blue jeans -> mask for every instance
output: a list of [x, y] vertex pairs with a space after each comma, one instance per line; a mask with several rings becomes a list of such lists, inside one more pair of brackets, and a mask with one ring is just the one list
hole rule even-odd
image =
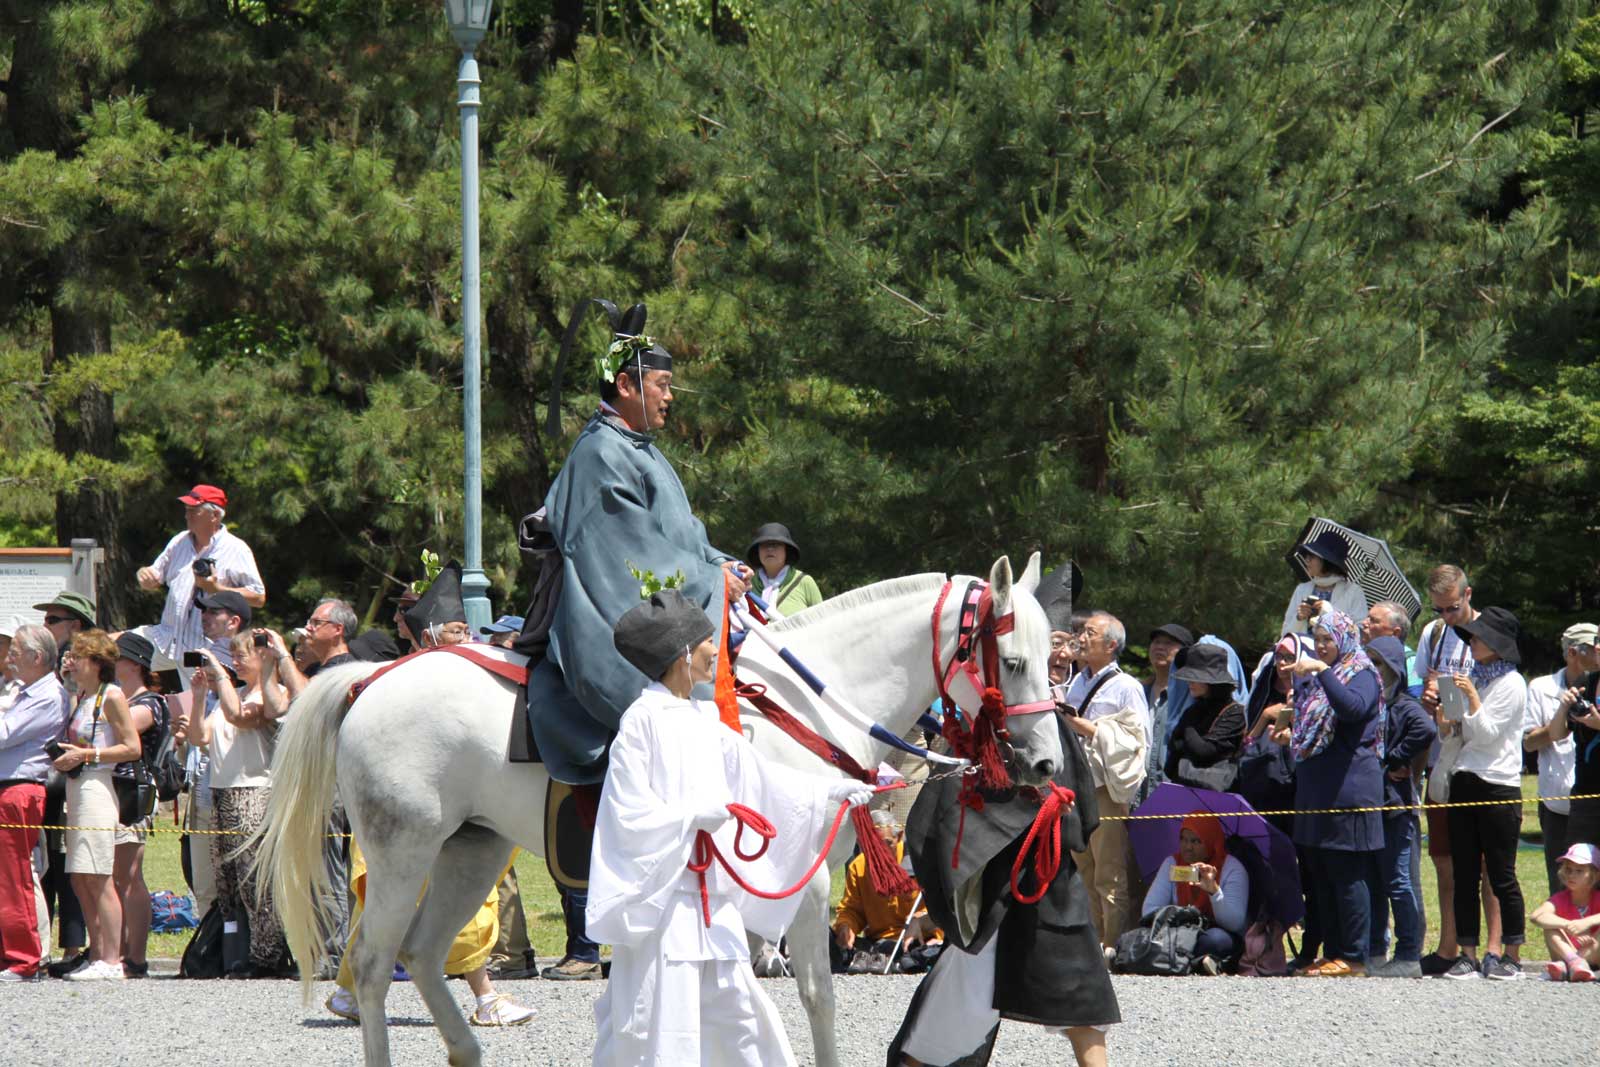
[[1371, 917], [1368, 956], [1372, 958], [1386, 958], [1389, 915], [1392, 905], [1394, 926], [1394, 959], [1415, 961], [1420, 959], [1423, 935], [1420, 891], [1413, 879], [1413, 862], [1418, 840], [1417, 818], [1409, 813], [1391, 814], [1384, 819], [1385, 846], [1369, 873], [1367, 882], [1371, 903]]
[[599, 945], [586, 936], [585, 914], [587, 899], [587, 891], [561, 890], [561, 896], [563, 912], [567, 933], [565, 957], [588, 963], [598, 963], [600, 958]]

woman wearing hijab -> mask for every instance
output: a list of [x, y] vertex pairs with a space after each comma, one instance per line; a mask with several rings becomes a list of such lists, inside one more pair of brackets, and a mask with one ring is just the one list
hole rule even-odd
[[1173, 679], [1187, 684], [1191, 701], [1181, 714], [1168, 744], [1164, 773], [1168, 780], [1197, 787], [1225, 791], [1231, 790], [1237, 770], [1236, 760], [1245, 729], [1245, 706], [1234, 698], [1234, 681], [1229, 671], [1227, 654], [1222, 647], [1202, 643], [1186, 650], [1184, 662], [1173, 674]]
[[1305, 633], [1319, 614], [1330, 607], [1358, 620], [1365, 618], [1370, 608], [1365, 593], [1359, 585], [1347, 577], [1346, 566], [1350, 547], [1345, 538], [1331, 530], [1326, 530], [1298, 546], [1293, 553], [1296, 575], [1304, 579], [1298, 584], [1287, 605], [1280, 634]]
[[806, 608], [821, 603], [824, 598], [814, 579], [795, 565], [800, 557], [800, 551], [786, 526], [780, 523], [767, 523], [759, 528], [747, 549], [746, 559], [756, 574], [751, 589], [780, 616], [786, 617]]
[[1181, 820], [1178, 850], [1164, 860], [1143, 902], [1142, 915], [1147, 918], [1164, 905], [1195, 906], [1209, 922], [1199, 935], [1194, 972], [1215, 975], [1236, 962], [1243, 949], [1243, 939], [1247, 924], [1249, 880], [1245, 866], [1226, 851], [1224, 835], [1219, 820], [1204, 813], [1194, 813]]
[[[1448, 782], [1450, 803], [1519, 800], [1522, 762], [1521, 735], [1528, 686], [1519, 671], [1519, 620], [1505, 608], [1489, 607], [1470, 622], [1453, 627], [1459, 636], [1469, 642], [1474, 664], [1470, 672], [1457, 673], [1439, 684], [1455, 683], [1466, 702], [1465, 713], [1459, 721], [1445, 720], [1439, 732], [1459, 738], [1461, 746]], [[1459, 955], [1444, 977], [1462, 979], [1481, 977], [1506, 980], [1522, 977], [1518, 961], [1525, 936], [1524, 904], [1516, 869], [1521, 808], [1514, 803], [1448, 809], [1452, 864], [1457, 873], [1485, 868], [1492, 892], [1501, 905], [1504, 957], [1492, 940], [1480, 963], [1473, 958], [1479, 935], [1479, 888], [1475, 878], [1456, 878], [1453, 905]]]
[[1382, 804], [1385, 707], [1379, 674], [1361, 645], [1357, 622], [1343, 611], [1329, 610], [1321, 614], [1313, 631], [1316, 655], [1294, 662], [1295, 694], [1290, 750], [1296, 767], [1294, 842], [1305, 849], [1314, 887], [1306, 902], [1317, 909], [1326, 957], [1309, 965], [1300, 973], [1318, 977], [1364, 976], [1372, 913], [1366, 878], [1369, 867], [1377, 863], [1384, 845], [1382, 818], [1377, 811], [1327, 813], [1329, 809], [1375, 808]]

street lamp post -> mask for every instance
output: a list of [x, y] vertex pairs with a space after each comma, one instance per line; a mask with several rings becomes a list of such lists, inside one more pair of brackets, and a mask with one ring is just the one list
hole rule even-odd
[[468, 623], [474, 633], [492, 621], [487, 592], [490, 585], [482, 566], [481, 384], [481, 346], [479, 243], [479, 166], [478, 121], [480, 77], [474, 51], [487, 32], [492, 0], [445, 0], [446, 16], [453, 37], [461, 50], [457, 81], [461, 131], [462, 284], [464, 450], [464, 557], [462, 591]]

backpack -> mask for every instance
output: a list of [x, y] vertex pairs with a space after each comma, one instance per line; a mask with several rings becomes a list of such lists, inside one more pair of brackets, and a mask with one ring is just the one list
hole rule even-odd
[[1118, 974], [1153, 976], [1180, 976], [1189, 974], [1198, 955], [1197, 944], [1206, 919], [1195, 907], [1168, 905], [1160, 908], [1150, 916], [1148, 925], [1127, 931], [1119, 938], [1111, 966], [1112, 972]]
[[224, 972], [223, 951], [223, 920], [220, 908], [214, 903], [202, 919], [184, 950], [179, 971], [179, 978], [204, 979], [222, 978]]

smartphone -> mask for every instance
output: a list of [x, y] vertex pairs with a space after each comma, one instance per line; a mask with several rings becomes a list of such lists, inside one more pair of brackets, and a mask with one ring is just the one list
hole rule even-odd
[[259, 648], [269, 647], [269, 639], [267, 634], [258, 632], [253, 635], [253, 646]]
[[204, 655], [198, 651], [189, 651], [184, 653], [182, 660], [182, 666], [190, 668], [203, 667], [207, 664]]
[[1180, 883], [1191, 883], [1198, 882], [1199, 878], [1192, 866], [1186, 865], [1174, 865], [1170, 871], [1171, 882]]

